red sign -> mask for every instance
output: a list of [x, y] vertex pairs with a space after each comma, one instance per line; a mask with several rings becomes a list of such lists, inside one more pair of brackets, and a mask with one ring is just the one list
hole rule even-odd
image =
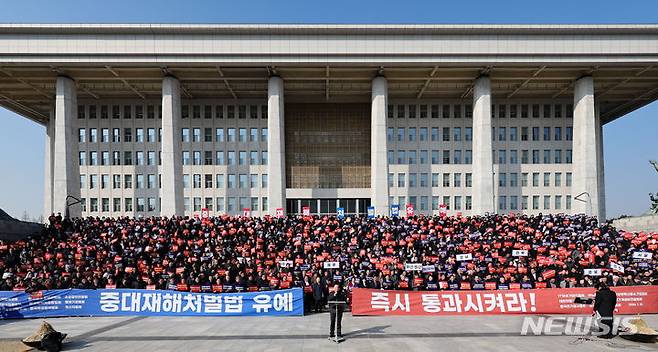
[[284, 216], [284, 209], [282, 208], [276, 208], [275, 216], [278, 218], [283, 218]]
[[407, 217], [413, 217], [414, 215], [414, 205], [412, 204], [407, 204], [406, 207], [406, 213]]
[[310, 216], [310, 207], [306, 206], [305, 206], [303, 207], [302, 208], [302, 215], [305, 216]]
[[204, 219], [208, 218], [209, 216], [209, 210], [206, 208], [202, 208], [201, 211], [201, 218]]
[[249, 208], [243, 208], [243, 216], [246, 217], [251, 217], [251, 209]]
[[[354, 315], [484, 315], [507, 314], [592, 314], [592, 305], [577, 304], [573, 303], [575, 297], [593, 298], [595, 294], [594, 288], [539, 289], [491, 291], [389, 291], [355, 288], [352, 292], [352, 311]], [[625, 286], [612, 288], [618, 295], [615, 313], [622, 314], [658, 313], [658, 286]]]
[[442, 204], [440, 205], [439, 206], [439, 215], [443, 217], [444, 216], [446, 216], [447, 212], [447, 205], [443, 204]]
[[554, 270], [547, 270], [542, 273], [542, 277], [545, 279], [548, 279], [554, 277], [556, 275], [556, 271]]

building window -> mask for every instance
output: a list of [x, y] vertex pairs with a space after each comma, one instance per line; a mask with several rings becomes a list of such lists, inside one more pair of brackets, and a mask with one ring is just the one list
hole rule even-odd
[[403, 173], [398, 173], [398, 182], [397, 187], [400, 188], [405, 187], [405, 174]]
[[448, 173], [443, 173], [442, 176], [443, 180], [442, 181], [442, 186], [445, 187], [450, 187], [450, 174]]
[[505, 173], [499, 173], [498, 177], [499, 181], [498, 186], [501, 187], [506, 187], [507, 183], [507, 174]]
[[409, 173], [409, 186], [410, 188], [414, 188], [418, 187], [418, 174], [417, 174], [413, 172], [411, 173]]
[[432, 173], [431, 176], [431, 187], [439, 187], [439, 173]]
[[438, 141], [439, 139], [439, 129], [436, 127], [432, 127], [431, 130], [431, 141]]

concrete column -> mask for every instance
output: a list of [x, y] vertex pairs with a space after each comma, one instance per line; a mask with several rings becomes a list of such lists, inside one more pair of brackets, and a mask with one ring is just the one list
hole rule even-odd
[[55, 120], [54, 111], [51, 111], [49, 121], [45, 124], [46, 129], [45, 142], [44, 165], [44, 198], [43, 219], [47, 222], [48, 217], [52, 214], [53, 210], [53, 169], [54, 163], [52, 159], [54, 152], [54, 134]]
[[472, 144], [473, 152], [472, 178], [473, 182], [472, 197], [473, 213], [478, 214], [491, 213], [495, 212], [493, 172], [492, 139], [491, 94], [490, 78], [487, 76], [481, 76], [475, 82], [473, 94], [473, 140]]
[[[66, 212], [67, 196], [72, 196], [80, 199], [80, 190], [78, 148], [78, 142], [74, 132], [77, 115], [77, 95], [75, 82], [70, 77], [59, 76], [56, 81], [56, 93], [54, 131], [54, 151], [51, 156], [53, 162], [52, 169], [52, 210], [65, 216]], [[76, 204], [69, 207], [69, 217], [81, 217], [81, 204]]]
[[597, 132], [597, 146], [598, 158], [597, 175], [599, 184], [598, 191], [598, 203], [599, 205], [597, 218], [602, 220], [603, 222], [606, 218], [606, 206], [605, 189], [604, 166], [603, 136], [603, 125], [600, 121], [600, 118], [598, 106], [597, 107], [597, 115], [596, 113], [598, 127]]
[[387, 108], [388, 90], [386, 77], [378, 76], [372, 80], [371, 112], [371, 205], [375, 207], [375, 215], [389, 215], [389, 206], [388, 171], [387, 148]]
[[164, 216], [184, 215], [182, 172], [182, 164], [181, 131], [180, 127], [181, 113], [180, 83], [177, 78], [170, 76], [163, 77], [162, 88], [162, 140], [161, 144], [162, 152], [162, 164], [160, 170], [162, 181], [160, 192], [161, 204], [161, 215]]
[[286, 190], [285, 157], [285, 133], [284, 92], [284, 82], [279, 76], [273, 76], [269, 78], [268, 87], [268, 157], [269, 159], [267, 169], [269, 181], [268, 190], [268, 210], [269, 214], [274, 215], [277, 208], [283, 208], [286, 212]]
[[596, 217], [601, 221], [605, 221], [605, 206], [603, 202], [603, 170], [602, 129], [594, 99], [594, 83], [591, 76], [586, 76], [576, 80], [574, 88], [573, 146], [573, 183], [572, 187], [573, 209], [575, 213], [582, 213]]

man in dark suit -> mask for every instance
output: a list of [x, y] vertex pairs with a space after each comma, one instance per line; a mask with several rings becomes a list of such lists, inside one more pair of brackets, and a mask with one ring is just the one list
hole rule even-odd
[[616, 293], [610, 289], [605, 282], [598, 282], [595, 286], [597, 290], [595, 297], [594, 307], [594, 311], [600, 315], [599, 326], [600, 331], [605, 333], [599, 337], [603, 338], [610, 338], [614, 337], [613, 326], [613, 322], [614, 318], [613, 315], [617, 299]]
[[[331, 339], [335, 337], [342, 338], [341, 326], [344, 307], [344, 303], [329, 303], [329, 308], [331, 322], [330, 323], [330, 331], [329, 338]], [[345, 293], [340, 285], [336, 284], [330, 292], [328, 297], [328, 301], [330, 302], [334, 301], [345, 302], [347, 298]], [[336, 335], [333, 333], [336, 332]]]
[[323, 300], [325, 297], [325, 288], [322, 282], [320, 277], [316, 277], [315, 281], [312, 285], [312, 292], [314, 303], [313, 309], [317, 313], [322, 311], [323, 304]]

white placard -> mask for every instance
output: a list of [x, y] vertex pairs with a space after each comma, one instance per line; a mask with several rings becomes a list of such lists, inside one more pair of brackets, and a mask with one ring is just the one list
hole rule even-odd
[[619, 272], [624, 273], [625, 271], [625, 269], [623, 265], [614, 262], [610, 262], [609, 264], [610, 268]]
[[279, 266], [283, 268], [288, 268], [293, 267], [293, 262], [289, 260], [281, 260], [283, 261], [279, 261]]
[[584, 269], [584, 274], [590, 276], [601, 276], [602, 274], [602, 269]]
[[652, 259], [652, 255], [654, 255], [650, 252], [645, 252], [637, 251], [639, 252], [634, 252], [632, 257], [634, 258], [632, 259], [648, 259], [648, 260]]
[[465, 254], [458, 254], [456, 255], [456, 259], [457, 261], [461, 261], [472, 260], [472, 255], [471, 253], [467, 253]]
[[339, 268], [339, 262], [324, 262], [324, 264], [323, 265], [325, 269], [332, 269]]
[[524, 257], [528, 256], [528, 250], [513, 250], [512, 253], [513, 256], [516, 257]]
[[421, 263], [406, 263], [405, 266], [405, 271], [421, 271], [423, 267]]
[[424, 273], [428, 273], [435, 272], [436, 268], [435, 265], [423, 265], [422, 268], [422, 272]]

